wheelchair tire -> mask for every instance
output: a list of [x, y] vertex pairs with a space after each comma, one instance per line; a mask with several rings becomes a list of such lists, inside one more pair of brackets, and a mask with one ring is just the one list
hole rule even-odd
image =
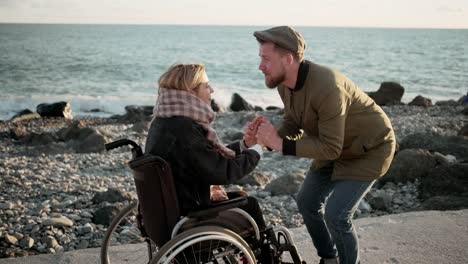
[[101, 264], [130, 263], [143, 263], [147, 264], [155, 253], [157, 249], [155, 244], [143, 236], [138, 228], [136, 217], [138, 208], [138, 202], [134, 201], [121, 210], [109, 226], [102, 243], [101, 250]]
[[160, 264], [179, 263], [192, 264], [196, 263], [231, 264], [243, 263], [256, 264], [255, 256], [248, 244], [239, 236], [230, 230], [216, 226], [204, 226], [191, 229], [181, 233], [176, 236], [162, 247], [160, 249], [149, 264]]

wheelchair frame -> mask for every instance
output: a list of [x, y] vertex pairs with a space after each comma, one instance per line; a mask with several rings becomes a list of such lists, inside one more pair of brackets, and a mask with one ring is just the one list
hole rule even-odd
[[[293, 264], [305, 264], [298, 252], [289, 230], [281, 226], [274, 228], [273, 237], [261, 232], [253, 218], [246, 212], [236, 207], [242, 203], [242, 198], [237, 201], [229, 201], [205, 210], [192, 212], [178, 221], [171, 232], [171, 239], [159, 248], [148, 236], [142, 223], [142, 215], [139, 209], [138, 201], [134, 201], [121, 210], [110, 225], [105, 235], [101, 248], [101, 264], [110, 264], [126, 262], [136, 263], [135, 261], [142, 263], [158, 264], [179, 263], [183, 255], [186, 263], [212, 263], [216, 264], [229, 263], [255, 264], [265, 248], [272, 252], [271, 257], [268, 264], [287, 263], [282, 261], [283, 252], [289, 252]], [[231, 230], [218, 226], [208, 225], [196, 226], [187, 230], [182, 230], [183, 225], [192, 220], [217, 214], [223, 211], [233, 212], [246, 219], [250, 224], [253, 230], [253, 242], [247, 243], [245, 239]], [[140, 243], [131, 253], [139, 253], [136, 257], [132, 258], [128, 255], [119, 260], [110, 259], [115, 255], [119, 255], [118, 252], [114, 252], [112, 243], [121, 230], [124, 230], [125, 234], [131, 233], [136, 239], [129, 243]], [[132, 160], [144, 155], [140, 146], [132, 140], [126, 139], [121, 139], [105, 145], [107, 151], [127, 145], [131, 145]], [[195, 257], [196, 261], [188, 260], [185, 255], [190, 249], [200, 256], [209, 252], [205, 262]], [[223, 246], [218, 248], [211, 248], [213, 241]], [[141, 242], [146, 242], [146, 249], [141, 246]], [[209, 250], [205, 247], [210, 240]], [[258, 263], [265, 263], [260, 259]]]

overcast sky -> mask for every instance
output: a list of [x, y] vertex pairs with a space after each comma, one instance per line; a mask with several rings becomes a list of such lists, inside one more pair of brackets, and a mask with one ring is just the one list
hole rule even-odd
[[358, 27], [389, 27], [444, 28], [468, 28], [468, 0], [296, 0], [235, 0], [231, 1], [223, 0], [0, 0], [0, 22], [39, 23], [89, 23], [122, 24], [198, 24], [231, 25], [275, 25], [286, 24], [296, 26], [335, 26]]

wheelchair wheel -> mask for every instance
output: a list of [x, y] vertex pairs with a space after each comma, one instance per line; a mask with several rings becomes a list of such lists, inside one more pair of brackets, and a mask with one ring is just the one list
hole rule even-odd
[[224, 264], [244, 263], [255, 264], [256, 262], [254, 254], [246, 242], [242, 238], [232, 231], [216, 226], [204, 226], [191, 229], [181, 233], [176, 236], [162, 247], [151, 261], [150, 264], [167, 264], [171, 263], [182, 264], [199, 264], [203, 263]]
[[149, 263], [156, 250], [156, 245], [147, 238], [143, 237], [138, 227], [137, 220], [138, 206], [138, 202], [134, 201], [121, 210], [109, 226], [102, 243], [101, 250], [101, 264], [130, 263]]

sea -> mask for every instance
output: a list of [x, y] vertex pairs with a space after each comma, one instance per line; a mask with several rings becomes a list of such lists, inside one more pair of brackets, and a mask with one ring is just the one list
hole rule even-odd
[[[214, 91], [213, 97], [221, 105], [228, 106], [233, 93], [238, 93], [253, 105], [265, 106], [281, 106], [281, 100], [275, 90], [266, 88], [262, 74], [259, 70], [258, 44], [253, 36], [253, 31], [266, 29], [272, 26], [219, 26], [197, 25], [88, 25], [34, 24], [0, 24], [0, 119], [5, 121], [24, 108], [35, 111], [38, 104], [65, 101], [70, 102], [74, 116], [106, 116], [124, 113], [125, 105], [155, 105], [158, 77], [173, 63], [201, 63], [205, 65]], [[406, 89], [402, 101], [407, 103], [418, 95], [430, 98], [433, 102], [452, 99], [456, 100], [468, 93], [468, 29], [405, 29], [383, 28], [309, 27], [296, 27], [305, 37], [307, 44], [304, 58], [341, 71], [365, 91], [376, 91], [383, 81], [393, 81], [399, 83]]]

